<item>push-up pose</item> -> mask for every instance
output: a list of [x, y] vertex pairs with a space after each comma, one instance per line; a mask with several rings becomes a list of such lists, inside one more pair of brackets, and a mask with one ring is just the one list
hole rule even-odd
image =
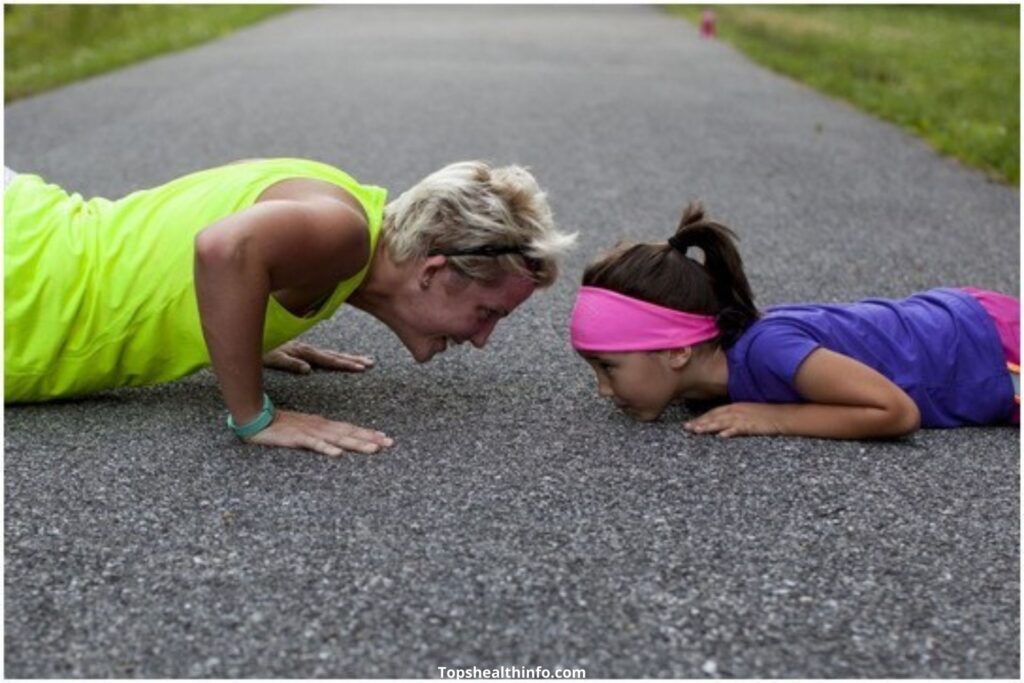
[[345, 301], [377, 318], [396, 334], [418, 362], [425, 362], [454, 342], [484, 347], [497, 322], [557, 276], [558, 258], [575, 238], [557, 231], [544, 195], [532, 175], [520, 167], [491, 168], [482, 162], [457, 162], [434, 173], [388, 204], [385, 189], [360, 183], [335, 167], [303, 159], [259, 159], [203, 170], [114, 201], [71, 194], [35, 175], [5, 171], [5, 402], [27, 402], [172, 381], [212, 364], [229, 413], [228, 424], [240, 438], [263, 445], [305, 448], [335, 456], [346, 450], [374, 452], [393, 443], [385, 434], [314, 415], [275, 409], [263, 389], [262, 365], [307, 373], [312, 366], [359, 372], [372, 365], [372, 359], [322, 350], [291, 340], [332, 315]]

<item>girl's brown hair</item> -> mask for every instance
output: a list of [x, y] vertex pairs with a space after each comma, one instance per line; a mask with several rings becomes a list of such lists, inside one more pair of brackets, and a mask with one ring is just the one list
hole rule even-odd
[[[607, 289], [651, 303], [685, 312], [715, 316], [721, 335], [719, 339], [724, 348], [729, 348], [759, 316], [735, 241], [739, 239], [729, 227], [706, 218], [703, 206], [698, 202], [690, 202], [685, 209], [679, 226], [670, 243], [621, 243], [586, 268], [583, 277], [583, 285]], [[685, 251], [690, 247], [696, 247], [704, 253], [704, 263], [688, 257]]]

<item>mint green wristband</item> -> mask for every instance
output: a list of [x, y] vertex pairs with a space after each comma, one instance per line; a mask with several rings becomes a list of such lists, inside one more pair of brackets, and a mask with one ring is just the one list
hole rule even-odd
[[263, 405], [261, 411], [252, 421], [240, 426], [236, 425], [230, 413], [227, 418], [227, 425], [238, 437], [243, 439], [253, 436], [270, 425], [274, 418], [274, 406], [265, 392], [263, 395]]

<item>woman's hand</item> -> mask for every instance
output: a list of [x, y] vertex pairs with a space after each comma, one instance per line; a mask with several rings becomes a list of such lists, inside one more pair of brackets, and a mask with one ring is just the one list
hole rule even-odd
[[781, 411], [786, 409], [786, 404], [741, 403], [729, 404], [715, 408], [683, 424], [685, 429], [696, 434], [717, 434], [724, 438], [743, 435], [775, 435], [785, 433], [779, 420]]
[[263, 366], [299, 374], [311, 373], [313, 367], [346, 372], [362, 372], [374, 366], [375, 361], [369, 357], [347, 354], [319, 348], [309, 344], [290, 340], [263, 356]]
[[227, 409], [241, 425], [259, 413], [263, 393], [262, 371], [264, 327], [268, 302], [273, 292], [297, 288], [305, 292], [322, 291], [354, 275], [368, 263], [369, 247], [365, 219], [344, 202], [332, 197], [315, 195], [303, 200], [278, 199], [258, 202], [205, 228], [196, 236], [194, 246], [194, 283], [204, 338]]
[[244, 441], [258, 445], [306, 449], [328, 456], [341, 456], [346, 451], [370, 454], [392, 446], [394, 441], [382, 432], [366, 429], [347, 423], [329, 420], [320, 416], [278, 409], [271, 424], [261, 431]]

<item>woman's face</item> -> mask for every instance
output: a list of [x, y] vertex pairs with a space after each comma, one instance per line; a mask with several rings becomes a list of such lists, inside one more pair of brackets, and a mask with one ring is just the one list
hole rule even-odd
[[676, 398], [678, 389], [674, 375], [669, 366], [668, 351], [653, 351], [651, 352], [603, 353], [586, 352], [580, 354], [593, 369], [597, 377], [599, 395], [612, 399], [617, 406], [629, 415], [641, 421], [651, 421], [657, 419], [667, 406]]
[[528, 278], [508, 273], [493, 285], [466, 278], [446, 266], [420, 277], [415, 295], [408, 297], [402, 312], [403, 324], [395, 331], [418, 363], [422, 363], [445, 351], [451, 344], [460, 344], [468, 341], [478, 348], [484, 347], [498, 322], [513, 311], [532, 294], [537, 285]]

